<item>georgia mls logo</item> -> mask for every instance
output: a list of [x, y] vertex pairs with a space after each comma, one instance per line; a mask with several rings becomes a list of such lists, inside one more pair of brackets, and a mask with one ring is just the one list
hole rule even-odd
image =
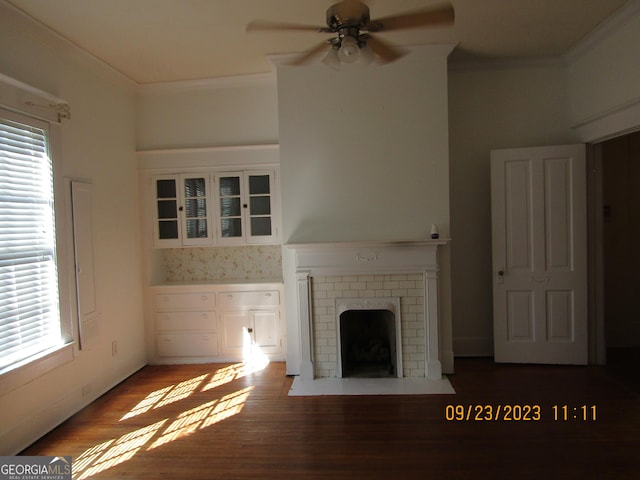
[[71, 473], [71, 457], [68, 461], [66, 457], [60, 457], [56, 456], [49, 462], [49, 466], [50, 472], [63, 473], [61, 472]]
[[72, 461], [70, 456], [15, 456], [13, 457], [0, 457], [0, 480], [71, 480], [72, 476]]

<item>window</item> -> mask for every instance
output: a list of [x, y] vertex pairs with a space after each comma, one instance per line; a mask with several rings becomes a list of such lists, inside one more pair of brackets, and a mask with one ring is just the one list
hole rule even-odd
[[48, 123], [0, 111], [0, 372], [5, 372], [57, 349], [65, 343], [61, 327], [58, 293], [58, 279], [56, 261], [53, 167], [49, 152]]

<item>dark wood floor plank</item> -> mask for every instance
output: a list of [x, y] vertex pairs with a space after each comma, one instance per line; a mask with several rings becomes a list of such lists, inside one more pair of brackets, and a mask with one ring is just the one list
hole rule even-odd
[[[292, 380], [285, 375], [284, 364], [274, 363], [260, 371], [248, 372], [238, 365], [147, 366], [24, 451], [24, 455], [72, 455], [75, 478], [110, 479], [303, 479], [548, 478], [640, 478], [640, 396], [636, 384], [605, 368], [514, 365], [495, 365], [490, 359], [458, 359], [456, 375], [451, 376], [456, 395], [287, 397]], [[445, 416], [447, 405], [470, 406], [541, 405], [541, 421], [446, 421]], [[597, 405], [597, 420], [553, 420], [553, 405]]]

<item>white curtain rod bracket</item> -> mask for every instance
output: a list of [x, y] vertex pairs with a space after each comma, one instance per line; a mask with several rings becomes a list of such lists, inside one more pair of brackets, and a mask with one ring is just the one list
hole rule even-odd
[[25, 101], [25, 105], [32, 107], [42, 108], [52, 110], [58, 113], [58, 121], [60, 122], [64, 119], [70, 119], [71, 117], [70, 108], [68, 104], [64, 103], [39, 104], [31, 101]]

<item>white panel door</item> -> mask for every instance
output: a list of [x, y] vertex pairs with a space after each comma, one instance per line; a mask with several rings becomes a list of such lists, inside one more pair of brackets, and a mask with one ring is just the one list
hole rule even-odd
[[587, 330], [586, 170], [585, 145], [565, 145], [491, 151], [491, 162], [494, 333], [494, 353], [496, 362], [562, 364], [587, 364]]

